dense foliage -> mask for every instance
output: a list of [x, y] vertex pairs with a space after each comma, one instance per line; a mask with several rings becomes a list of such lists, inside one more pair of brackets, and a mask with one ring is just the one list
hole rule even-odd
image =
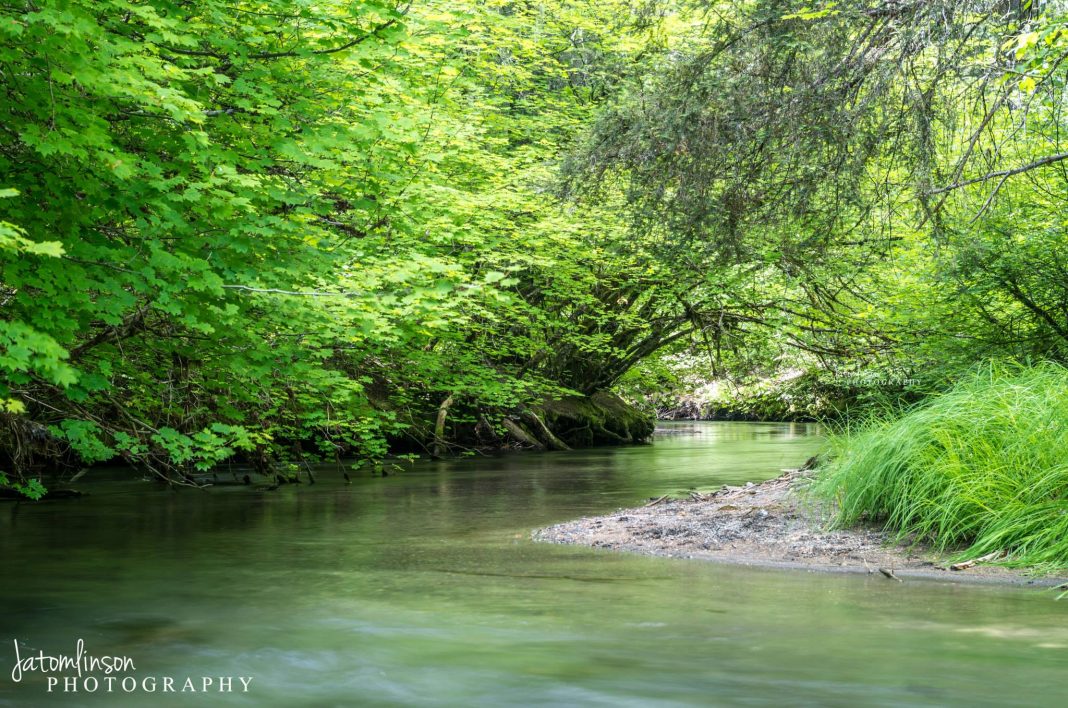
[[380, 460], [388, 450], [438, 453], [504, 441], [512, 423], [544, 427], [534, 410], [548, 399], [613, 391], [659, 404], [651, 390], [696, 388], [713, 379], [746, 394], [750, 413], [811, 414], [914, 401], [985, 359], [1064, 360], [1068, 341], [1068, 264], [1062, 213], [1068, 189], [1062, 120], [1068, 65], [1068, 10], [1059, 2], [875, 0], [741, 0], [478, 2], [359, 0], [14, 0], [0, 4], [0, 432], [5, 480], [34, 495], [40, 470], [121, 459], [174, 482], [238, 457], [269, 473], [316, 459]]
[[553, 391], [603, 389], [672, 330], [650, 328], [649, 318], [674, 315], [656, 289], [675, 287], [626, 233], [607, 205], [569, 214], [544, 195], [555, 158], [621, 77], [623, 60], [640, 46], [626, 34], [607, 36], [621, 5], [520, 7], [505, 3], [425, 3], [196, 0], [8, 2], [0, 6], [0, 145], [3, 318], [0, 324], [4, 470], [19, 485], [31, 480], [37, 464], [65, 460], [75, 466], [120, 457], [176, 482], [238, 454], [267, 470], [308, 458], [381, 458], [389, 441], [410, 433], [409, 447], [426, 445], [434, 411], [448, 399], [453, 420], [494, 420]]

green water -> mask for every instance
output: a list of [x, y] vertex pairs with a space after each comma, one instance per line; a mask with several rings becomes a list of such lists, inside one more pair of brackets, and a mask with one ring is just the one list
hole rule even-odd
[[[402, 705], [513, 706], [542, 705], [666, 706], [685, 705], [1063, 705], [1068, 697], [1068, 602], [1054, 602], [1052, 594], [1028, 588], [981, 587], [754, 569], [531, 543], [531, 528], [584, 515], [601, 513], [665, 493], [766, 478], [803, 461], [819, 444], [812, 427], [790, 424], [675, 424], [651, 446], [420, 464], [400, 475], [342, 483], [336, 472], [320, 471], [318, 485], [259, 492], [237, 487], [174, 493], [137, 481], [97, 482], [83, 500], [0, 506], [4, 571], [0, 584], [0, 705], [215, 705], [284, 706]], [[47, 693], [42, 673], [11, 681], [15, 638], [36, 651], [71, 654], [79, 637], [89, 653], [130, 656], [140, 677], [252, 676], [248, 694], [203, 694]]]

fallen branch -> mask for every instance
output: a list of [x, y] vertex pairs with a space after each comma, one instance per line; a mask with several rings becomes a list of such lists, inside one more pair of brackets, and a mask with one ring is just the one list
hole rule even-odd
[[1005, 551], [1000, 550], [985, 555], [981, 557], [953, 564], [948, 567], [952, 571], [962, 571], [981, 563], [989, 562], [1000, 559], [1005, 555]]
[[521, 419], [531, 427], [534, 434], [546, 447], [552, 450], [566, 451], [571, 449], [568, 445], [558, 438], [536, 414], [530, 410], [523, 410], [520, 415]]
[[542, 443], [524, 429], [516, 422], [508, 418], [503, 418], [502, 424], [513, 438], [519, 442], [540, 450], [545, 448], [544, 444]]
[[897, 576], [892, 569], [888, 569], [879, 567], [879, 572], [886, 577], [890, 579], [894, 580], [898, 582], [903, 582], [903, 580]]

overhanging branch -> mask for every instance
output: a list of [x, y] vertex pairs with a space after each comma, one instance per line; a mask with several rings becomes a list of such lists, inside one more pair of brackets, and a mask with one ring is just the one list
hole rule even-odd
[[962, 181], [936, 189], [928, 191], [924, 194], [930, 196], [941, 194], [972, 185], [1000, 178], [1005, 179], [1025, 172], [1068, 159], [1068, 151], [1044, 157], [1033, 162], [1015, 168], [990, 172], [982, 176]]

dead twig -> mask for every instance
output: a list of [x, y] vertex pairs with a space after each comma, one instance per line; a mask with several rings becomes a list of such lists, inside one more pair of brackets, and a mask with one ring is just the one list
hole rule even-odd
[[978, 564], [992, 561], [1000, 559], [1005, 555], [1005, 551], [1000, 550], [985, 555], [981, 557], [953, 564], [948, 567], [952, 571], [961, 571], [973, 567]]

